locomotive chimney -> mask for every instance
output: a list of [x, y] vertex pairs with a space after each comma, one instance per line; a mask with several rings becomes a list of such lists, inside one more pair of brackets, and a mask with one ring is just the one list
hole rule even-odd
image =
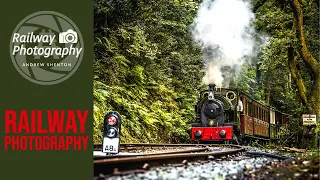
[[208, 100], [214, 100], [215, 88], [216, 85], [214, 84], [209, 84], [208, 87], [209, 85], [209, 89]]
[[208, 85], [209, 87], [209, 91], [214, 91], [216, 85], [214, 84], [210, 84]]

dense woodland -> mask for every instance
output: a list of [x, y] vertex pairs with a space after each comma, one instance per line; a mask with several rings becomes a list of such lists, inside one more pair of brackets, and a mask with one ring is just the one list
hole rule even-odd
[[[194, 106], [196, 102], [198, 92], [207, 87], [200, 82], [204, 74], [204, 64], [201, 49], [193, 40], [190, 27], [196, 15], [201, 1], [193, 0], [164, 0], [160, 1], [152, 0], [94, 0], [94, 136], [94, 143], [101, 142], [103, 117], [108, 111], [118, 111], [122, 116], [123, 121], [121, 142], [189, 142], [189, 128], [195, 117]], [[268, 36], [264, 46], [256, 48], [255, 56], [246, 57], [244, 63], [238, 70], [233, 72], [234, 79], [228, 86], [248, 93], [253, 97], [282, 111], [293, 115], [292, 123], [292, 133], [283, 143], [305, 146], [308, 142], [309, 136], [319, 132], [317, 128], [302, 128], [301, 123], [301, 113], [313, 113], [320, 117], [320, 102], [319, 95], [320, 91], [319, 34], [319, 1], [313, 0], [250, 0], [255, 18], [250, 24], [256, 31], [256, 36]]]

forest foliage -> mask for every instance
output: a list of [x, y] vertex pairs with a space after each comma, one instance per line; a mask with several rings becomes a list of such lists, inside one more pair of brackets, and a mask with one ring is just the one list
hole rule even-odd
[[200, 56], [201, 52], [199, 47], [195, 46], [188, 29], [197, 11], [197, 3], [189, 0], [179, 1], [138, 1], [126, 0], [122, 1], [112, 0], [105, 1], [97, 0], [94, 4], [95, 30], [94, 28], [95, 37], [94, 52], [95, 50], [94, 65], [94, 142], [100, 142], [103, 119], [104, 114], [109, 111], [118, 111], [121, 115], [123, 120], [122, 133], [122, 142], [179, 142], [189, 139], [188, 127], [194, 116], [194, 104], [200, 84], [202, 64]]
[[[299, 0], [253, 0], [252, 5], [256, 18], [253, 25], [258, 33], [266, 36], [267, 40], [261, 52], [255, 60], [255, 62], [250, 61], [242, 67], [249, 73], [244, 73], [239, 77], [244, 81], [243, 85], [250, 84], [249, 88], [255, 98], [259, 99], [281, 111], [292, 115], [290, 136], [285, 141], [299, 146], [306, 147], [316, 141], [316, 136], [320, 131], [319, 126], [320, 94], [320, 62], [319, 45], [320, 41], [319, 30], [319, 2], [311, 0], [309, 1]], [[301, 114], [317, 114], [318, 124], [317, 128], [313, 127], [303, 128], [301, 120]]]
[[[121, 142], [184, 142], [189, 140], [189, 127], [195, 116], [194, 108], [199, 90], [203, 87], [201, 80], [204, 74], [203, 61], [201, 57], [201, 49], [192, 39], [190, 25], [195, 17], [200, 3], [196, 0], [165, 0], [161, 1], [151, 0], [147, 1], [127, 0], [94, 0], [94, 139], [95, 143], [101, 143], [103, 116], [110, 111], [118, 111], [122, 116], [123, 121]], [[252, 8], [256, 18], [251, 24], [257, 32], [256, 36], [265, 37], [264, 46], [257, 47], [257, 53], [255, 57], [246, 57], [245, 62], [235, 75], [237, 81], [233, 87], [246, 92], [258, 100], [275, 107], [281, 111], [293, 115], [292, 123], [294, 127], [295, 137], [302, 133], [300, 118], [302, 113], [310, 113], [310, 107], [316, 113], [315, 109], [304, 102], [295, 75], [289, 65], [293, 64], [300, 76], [306, 90], [305, 95], [311, 103], [314, 99], [314, 89], [317, 78], [303, 58], [301, 49], [302, 45], [297, 33], [298, 19], [294, 13], [294, 6], [285, 0], [251, 0]], [[303, 15], [303, 27], [306, 48], [319, 65], [319, 5], [317, 1], [294, 0], [300, 3]], [[293, 60], [288, 53], [289, 48], [293, 49]]]

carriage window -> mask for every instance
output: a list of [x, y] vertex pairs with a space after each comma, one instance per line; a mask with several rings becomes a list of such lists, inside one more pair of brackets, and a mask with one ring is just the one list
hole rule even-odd
[[250, 116], [251, 114], [252, 109], [251, 108], [251, 104], [252, 103], [248, 102], [247, 103], [248, 111], [247, 109], [248, 114], [246, 115]]
[[247, 103], [245, 99], [245, 98], [242, 99], [243, 103], [243, 109], [244, 107], [243, 112], [243, 113], [247, 115], [248, 114], [247, 109]]
[[255, 115], [255, 105], [253, 103], [251, 107], [252, 107], [251, 115], [250, 116], [254, 117]]
[[255, 111], [254, 109], [254, 117], [257, 118], [257, 107], [255, 103], [254, 107]]
[[250, 116], [252, 116], [253, 118], [254, 110], [254, 105], [250, 103], [251, 111], [250, 112]]
[[262, 120], [262, 110], [260, 105], [259, 108], [259, 119]]
[[254, 111], [255, 115], [255, 118], [258, 118], [258, 107], [259, 106], [255, 105], [255, 113]]
[[260, 106], [259, 107], [259, 119], [262, 120], [262, 110]]
[[243, 109], [242, 113], [245, 114], [246, 114], [246, 103], [244, 98], [240, 96], [240, 101], [242, 101], [243, 105]]
[[247, 101], [244, 101], [244, 114], [248, 115], [248, 105]]
[[269, 112], [270, 111], [266, 110], [266, 121], [268, 121]]
[[255, 118], [258, 118], [258, 108], [255, 104]]
[[245, 114], [248, 115], [248, 103], [246, 99], [245, 102]]

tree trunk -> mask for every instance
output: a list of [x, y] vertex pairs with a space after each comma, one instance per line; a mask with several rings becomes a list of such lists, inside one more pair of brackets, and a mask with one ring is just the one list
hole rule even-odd
[[293, 79], [297, 87], [300, 98], [303, 104], [307, 107], [308, 111], [312, 111], [312, 107], [310, 106], [309, 105], [307, 98], [307, 91], [303, 80], [301, 75], [299, 71], [296, 67], [296, 62], [294, 56], [294, 49], [291, 45], [288, 49], [288, 65]]
[[295, 19], [295, 24], [296, 36], [299, 41], [299, 53], [301, 58], [308, 68], [309, 71], [315, 78], [313, 82], [313, 86], [308, 94], [304, 85], [303, 80], [299, 72], [296, 68], [292, 67], [293, 65], [289, 63], [289, 67], [296, 84], [298, 88], [300, 97], [302, 101], [306, 106], [308, 110], [308, 113], [315, 113], [319, 118], [320, 114], [320, 95], [319, 97], [320, 91], [320, 64], [312, 55], [309, 51], [306, 45], [303, 30], [303, 13], [301, 5], [298, 0], [290, 0], [290, 4], [293, 10], [294, 15]]

